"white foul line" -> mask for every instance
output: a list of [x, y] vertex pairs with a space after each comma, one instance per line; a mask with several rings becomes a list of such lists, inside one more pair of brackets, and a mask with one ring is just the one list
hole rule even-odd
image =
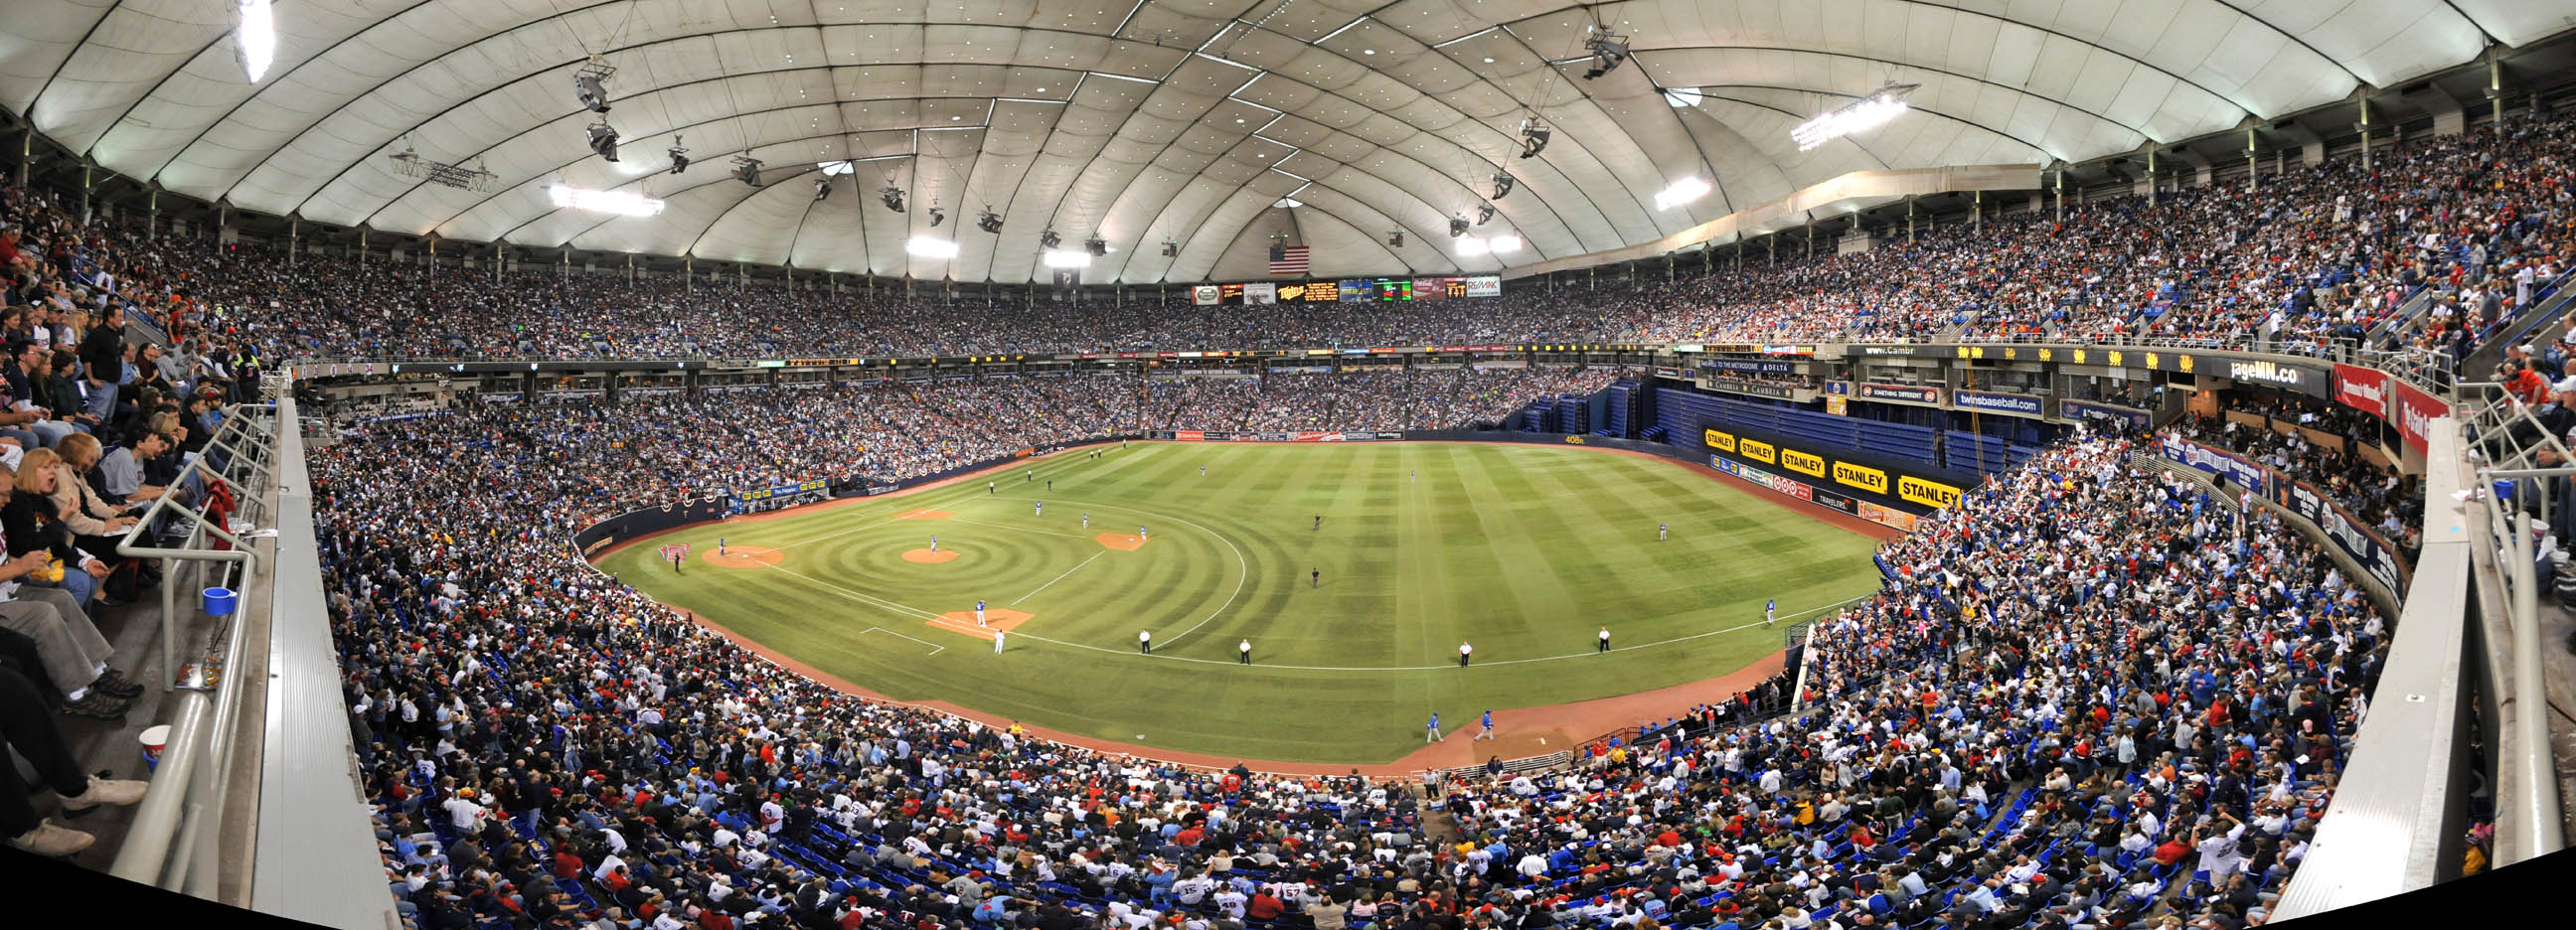
[[[1237, 584], [1224, 603], [1196, 624], [1163, 642], [1167, 645], [1202, 627], [1229, 607], [1239, 597], [1242, 587], [1248, 582], [1249, 574], [1248, 562], [1238, 547], [1227, 537], [1199, 524], [1183, 519], [1130, 507], [1079, 501], [1064, 501], [1072, 504], [1137, 513], [1156, 520], [1166, 520], [1190, 526], [1226, 544], [1238, 560], [1239, 576]], [[1029, 498], [1012, 498], [1024, 500]]]
[[1010, 603], [1015, 606], [1056, 583], [1105, 554], [1107, 550], [1104, 549], [1085, 560], [1071, 569]]
[[860, 631], [858, 635], [863, 635], [870, 632], [884, 633], [893, 635], [926, 645], [932, 646], [932, 651], [927, 655], [935, 655], [944, 650], [945, 646], [930, 643], [901, 633], [871, 625], [868, 629]]

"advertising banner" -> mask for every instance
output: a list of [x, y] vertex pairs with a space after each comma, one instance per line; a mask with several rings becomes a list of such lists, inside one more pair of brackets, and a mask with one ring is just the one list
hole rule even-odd
[[1824, 457], [1793, 449], [1783, 448], [1779, 450], [1779, 464], [1786, 469], [1816, 477], [1823, 477], [1827, 475], [1827, 464]]
[[1730, 433], [1713, 429], [1704, 429], [1703, 441], [1707, 446], [1724, 452], [1733, 453], [1737, 451], [1737, 439]]
[[1485, 276], [1471, 276], [1464, 279], [1466, 286], [1466, 297], [1499, 297], [1502, 292], [1502, 279], [1498, 276], [1489, 275]]
[[1900, 476], [1898, 483], [1898, 495], [1905, 500], [1936, 508], [1946, 508], [1956, 504], [1963, 491], [1954, 486], [1910, 476]]
[[1243, 285], [1244, 303], [1248, 305], [1275, 305], [1278, 301], [1277, 286], [1272, 282], [1256, 282]]
[[2305, 484], [2288, 483], [2276, 499], [2291, 511], [2315, 524], [2368, 573], [2401, 599], [2405, 595], [2407, 578], [2401, 555], [2393, 545], [2354, 518], [2344, 509]]
[[1942, 391], [1939, 387], [1869, 383], [1862, 383], [1857, 386], [1857, 396], [1864, 399], [1929, 404], [1939, 404]]
[[2167, 460], [2197, 469], [2213, 475], [2220, 475], [2239, 486], [2259, 494], [2267, 493], [2267, 473], [2263, 468], [2232, 453], [2195, 442], [2168, 435], [2159, 437], [2159, 453]]
[[2014, 394], [1962, 390], [1954, 394], [1954, 405], [1960, 408], [2011, 415], [2036, 417], [2042, 415], [2043, 403], [2039, 398]]
[[1843, 462], [1837, 462], [1833, 464], [1831, 476], [1836, 483], [1846, 485], [1877, 494], [1888, 494], [1888, 478], [1884, 470]]
[[1858, 502], [1847, 496], [1820, 486], [1814, 486], [1809, 489], [1809, 501], [1832, 508], [1845, 513], [1857, 514]]
[[1346, 279], [1338, 282], [1338, 298], [1340, 302], [1363, 302], [1371, 300], [1369, 282], [1362, 279]]
[[2148, 411], [2116, 405], [2074, 400], [2060, 400], [2060, 416], [2065, 419], [2107, 419], [2119, 421], [2135, 429], [2145, 429], [2152, 420]]
[[2385, 373], [2375, 369], [2338, 363], [2334, 366], [2335, 398], [2340, 403], [2385, 419], [2388, 411], [2387, 390], [2389, 378]]
[[1221, 300], [1221, 291], [1218, 285], [1195, 285], [1191, 287], [1192, 303], [1197, 306], [1211, 306], [1218, 305]]
[[1772, 444], [1748, 439], [1739, 440], [1739, 453], [1745, 457], [1766, 463], [1776, 463], [1776, 449]]
[[2224, 375], [2230, 380], [2296, 391], [2318, 397], [2331, 396], [2328, 384], [2330, 378], [2328, 369], [2286, 362], [2265, 360], [2229, 360], [2224, 363]]
[[1753, 359], [1705, 359], [1699, 364], [1702, 369], [1716, 371], [1757, 374], [1789, 374], [1794, 372], [1794, 364], [1789, 362]]
[[2449, 415], [2450, 409], [2447, 403], [2401, 380], [2389, 379], [2388, 385], [2394, 395], [2392, 410], [2396, 415], [2396, 423], [2407, 447], [2420, 454], [2426, 451], [2431, 419]]
[[1919, 518], [1913, 514], [1865, 502], [1858, 502], [1858, 514], [1865, 519], [1911, 532], [1915, 528]]

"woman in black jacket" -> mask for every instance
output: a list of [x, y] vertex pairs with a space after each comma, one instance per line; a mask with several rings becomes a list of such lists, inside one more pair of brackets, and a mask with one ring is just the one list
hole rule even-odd
[[110, 566], [73, 548], [72, 535], [60, 519], [51, 495], [60, 482], [68, 479], [68, 468], [52, 449], [35, 449], [24, 453], [6, 505], [0, 505], [0, 534], [5, 534], [8, 555], [13, 558], [43, 548], [67, 568], [61, 583], [43, 583], [63, 590], [88, 609], [99, 581], [109, 573]]

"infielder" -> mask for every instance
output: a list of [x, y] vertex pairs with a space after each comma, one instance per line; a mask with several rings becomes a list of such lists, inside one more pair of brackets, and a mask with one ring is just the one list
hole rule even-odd
[[1314, 523], [1313, 530], [1320, 531], [1321, 514], [1317, 514], [1314, 518]]
[[1088, 527], [1088, 515], [1085, 511], [1082, 515], [1082, 526], [1086, 531]]
[[1319, 588], [1320, 584], [1320, 567], [1310, 569], [1310, 588]]
[[1138, 642], [1139, 642], [1140, 654], [1151, 655], [1151, 635], [1150, 630], [1140, 630]]
[[675, 574], [682, 573], [682, 556], [677, 550], [673, 550], [671, 558], [671, 563], [674, 569]]
[[1659, 541], [1665, 541], [1668, 537], [1668, 525], [1659, 523], [1658, 532], [1658, 537]]
[[1140, 525], [1138, 536], [1140, 542], [1145, 541], [1148, 537], [1146, 527]]
[[938, 542], [936, 536], [932, 535], [931, 537], [929, 551], [935, 554], [938, 550]]
[[1206, 470], [1206, 466], [1202, 464], [1199, 468], [1199, 472], [1200, 476], [1204, 477]]
[[988, 481], [988, 494], [997, 494], [997, 482], [992, 481]]
[[1475, 740], [1495, 739], [1492, 710], [1486, 709], [1481, 716], [1481, 730]]
[[1239, 658], [1239, 664], [1251, 664], [1250, 659], [1250, 654], [1252, 647], [1247, 638], [1240, 641], [1238, 646]]
[[976, 617], [979, 627], [987, 627], [986, 616], [986, 602], [979, 600], [976, 605], [975, 610]]
[[1430, 716], [1426, 728], [1426, 743], [1445, 741], [1440, 732], [1438, 715], [1435, 710]]
[[1041, 502], [1033, 502], [1034, 510], [1033, 515], [1042, 517], [1043, 503]]
[[719, 555], [726, 555], [726, 539], [719, 537]]

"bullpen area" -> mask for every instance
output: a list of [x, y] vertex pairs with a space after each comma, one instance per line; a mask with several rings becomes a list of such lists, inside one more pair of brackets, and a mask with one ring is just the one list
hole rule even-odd
[[[1553, 707], [1756, 672], [1793, 621], [1878, 587], [1873, 538], [1705, 469], [1649, 456], [1566, 447], [1471, 443], [1141, 443], [1079, 449], [927, 489], [706, 524], [630, 542], [597, 561], [601, 569], [790, 663], [895, 700], [924, 702], [1188, 761], [1449, 765], [1546, 753], [1593, 736], [1583, 715]], [[1474, 742], [1480, 713], [1496, 711], [1498, 740]], [[1449, 742], [1425, 750], [1425, 722], [1435, 711]], [[1764, 603], [1776, 598], [1779, 627], [1765, 627]]]

